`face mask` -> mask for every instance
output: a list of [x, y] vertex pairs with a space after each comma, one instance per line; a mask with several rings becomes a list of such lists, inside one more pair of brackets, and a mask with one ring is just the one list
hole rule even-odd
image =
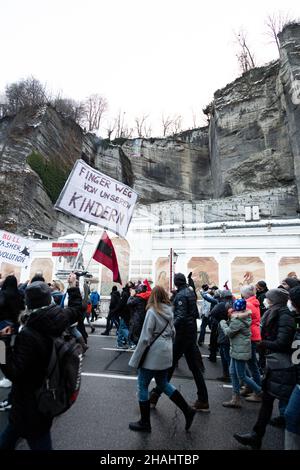
[[268, 299], [265, 298], [263, 301], [264, 306], [268, 309], [270, 306]]
[[287, 305], [287, 306], [289, 309], [289, 310], [293, 312], [294, 311], [296, 311], [296, 309], [292, 304], [290, 300], [288, 300]]

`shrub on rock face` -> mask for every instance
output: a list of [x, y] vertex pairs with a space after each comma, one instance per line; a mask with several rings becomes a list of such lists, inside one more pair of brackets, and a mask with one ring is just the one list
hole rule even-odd
[[27, 162], [32, 169], [38, 174], [42, 181], [44, 187], [48, 195], [53, 203], [55, 203], [69, 175], [69, 171], [65, 168], [63, 168], [55, 162], [50, 162], [45, 159], [42, 155], [37, 152], [33, 151], [27, 158]]

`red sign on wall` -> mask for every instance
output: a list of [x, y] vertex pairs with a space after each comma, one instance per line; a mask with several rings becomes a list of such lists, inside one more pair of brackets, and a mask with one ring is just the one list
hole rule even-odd
[[52, 242], [52, 256], [65, 256], [63, 257], [77, 256], [78, 252], [78, 243], [74, 242]]

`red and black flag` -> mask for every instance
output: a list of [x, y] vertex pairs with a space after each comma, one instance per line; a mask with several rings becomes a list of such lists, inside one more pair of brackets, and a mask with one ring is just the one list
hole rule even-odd
[[105, 266], [113, 272], [113, 281], [122, 284], [118, 266], [118, 263], [114, 248], [112, 243], [105, 230], [104, 231], [93, 256], [94, 260]]

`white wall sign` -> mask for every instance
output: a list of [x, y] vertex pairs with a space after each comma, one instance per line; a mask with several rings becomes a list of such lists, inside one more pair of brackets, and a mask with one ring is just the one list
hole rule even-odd
[[27, 268], [30, 263], [32, 250], [35, 244], [35, 242], [12, 233], [4, 231], [0, 231], [0, 263], [5, 262], [13, 265], [22, 267]]
[[73, 169], [55, 205], [56, 209], [79, 218], [84, 221], [93, 224], [98, 225], [111, 231], [122, 237], [125, 237], [132, 217], [135, 204], [138, 196], [136, 192], [126, 185], [94, 169], [88, 165], [82, 160], [77, 160]]

